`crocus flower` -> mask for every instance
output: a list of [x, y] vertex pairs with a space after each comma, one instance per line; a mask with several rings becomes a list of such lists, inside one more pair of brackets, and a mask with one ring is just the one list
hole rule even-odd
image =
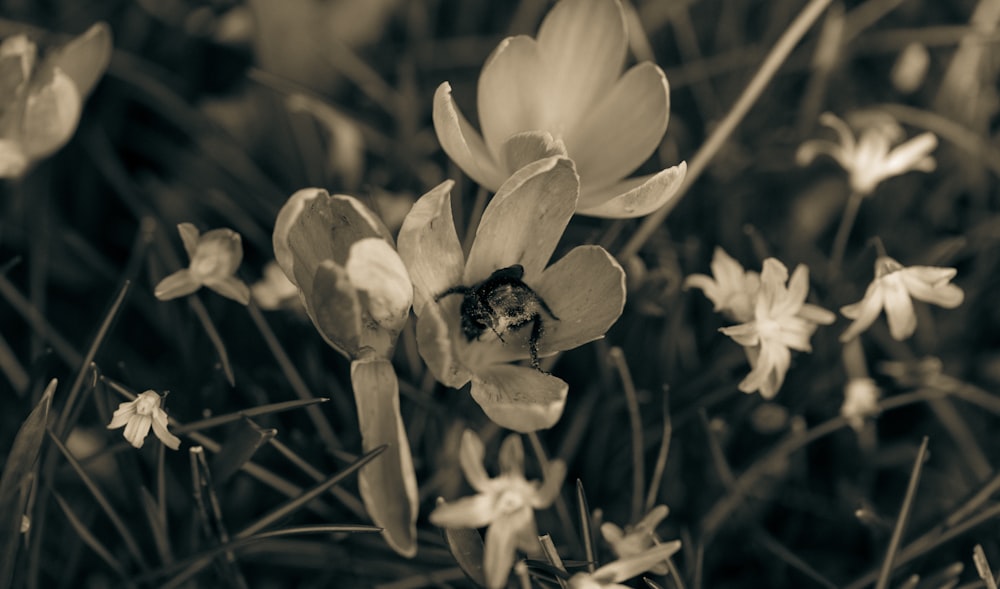
[[62, 47], [54, 49], [39, 63], [36, 44], [22, 34], [10, 36], [0, 43], [0, 178], [16, 178], [22, 176], [33, 162], [53, 154], [67, 143], [75, 131], [80, 119], [84, 101], [108, 66], [112, 49], [110, 29], [105, 23], [98, 23]]
[[[668, 514], [670, 510], [664, 505], [659, 505], [650, 510], [640, 521], [633, 526], [628, 526], [624, 529], [611, 522], [604, 522], [600, 528], [601, 533], [606, 542], [611, 546], [612, 550], [619, 559], [627, 559], [641, 554], [657, 544], [654, 531]], [[668, 571], [668, 566], [666, 562], [658, 562], [650, 566], [647, 570], [658, 575], [665, 575]]]
[[620, 583], [652, 569], [657, 565], [663, 562], [679, 550], [682, 543], [678, 540], [667, 543], [660, 544], [634, 555], [614, 561], [597, 569], [592, 573], [578, 573], [572, 576], [568, 582], [570, 589], [629, 589], [629, 587]]
[[797, 266], [789, 281], [788, 269], [775, 258], [769, 258], [764, 261], [760, 279], [760, 289], [754, 303], [754, 315], [752, 320], [739, 325], [719, 329], [745, 348], [753, 370], [739, 383], [739, 389], [747, 394], [758, 390], [765, 399], [773, 398], [783, 382], [791, 361], [790, 349], [807, 352], [811, 351], [809, 339], [819, 324], [830, 324], [836, 319], [834, 314], [817, 306], [805, 303], [809, 288], [808, 279], [808, 268], [804, 265]]
[[929, 172], [935, 170], [936, 162], [930, 154], [937, 147], [937, 138], [932, 132], [926, 132], [900, 144], [906, 134], [898, 122], [887, 113], [860, 113], [856, 118], [861, 130], [857, 139], [849, 124], [828, 111], [820, 116], [820, 122], [834, 130], [838, 136], [838, 141], [822, 140], [807, 141], [800, 146], [796, 157], [799, 165], [806, 166], [819, 154], [825, 154], [835, 159], [848, 174], [850, 186], [854, 192], [863, 196], [871, 194], [880, 183], [889, 178], [911, 171]]
[[249, 287], [234, 275], [242, 260], [243, 255], [241, 236], [235, 231], [223, 228], [209, 231], [202, 236], [194, 225], [189, 223], [180, 223], [178, 229], [185, 249], [190, 259], [189, 267], [178, 271], [166, 277], [155, 286], [154, 294], [159, 300], [164, 301], [192, 294], [203, 286], [210, 288], [219, 294], [245, 305], [249, 303]]
[[482, 441], [473, 431], [466, 430], [462, 437], [459, 454], [460, 465], [469, 484], [477, 491], [476, 495], [441, 504], [429, 515], [430, 522], [440, 527], [468, 529], [488, 527], [485, 537], [484, 570], [488, 588], [493, 589], [505, 586], [518, 549], [532, 554], [537, 552], [538, 533], [533, 510], [549, 507], [557, 497], [565, 475], [565, 464], [558, 460], [551, 461], [544, 475], [544, 482], [528, 481], [524, 475], [524, 451], [520, 436], [512, 433], [502, 443], [499, 454], [500, 476], [490, 479], [484, 465], [485, 451]]
[[296, 287], [306, 312], [325, 341], [351, 360], [351, 376], [364, 452], [386, 445], [390, 448], [359, 472], [359, 491], [367, 509], [389, 546], [406, 558], [416, 554], [417, 487], [410, 449], [400, 411], [397, 376], [389, 360], [398, 336], [408, 318], [413, 295], [411, 281], [386, 228], [379, 218], [355, 197], [328, 193], [324, 189], [312, 188], [296, 191], [278, 213], [273, 234], [274, 257], [286, 276]]
[[[572, 161], [556, 156], [529, 163], [503, 184], [484, 211], [467, 261], [464, 256], [455, 229], [450, 202], [451, 181], [444, 182], [419, 199], [405, 220], [399, 236], [399, 250], [414, 284], [414, 310], [418, 317], [417, 338], [420, 353], [439, 382], [457, 389], [472, 381], [471, 395], [494, 422], [509, 429], [525, 432], [551, 427], [560, 417], [566, 400], [567, 384], [556, 377], [528, 367], [513, 365], [509, 362], [530, 357], [533, 345], [541, 358], [600, 338], [621, 314], [625, 299], [624, 272], [611, 255], [599, 246], [577, 246], [551, 267], [547, 264], [576, 207], [579, 185]], [[490, 320], [492, 327], [477, 334], [469, 329], [471, 317], [461, 311], [468, 296], [472, 302], [485, 299], [496, 306]], [[536, 307], [540, 333], [534, 338], [535, 328], [504, 329], [511, 319], [502, 308], [513, 302]], [[518, 290], [486, 287], [473, 292], [499, 270], [509, 270], [518, 264], [523, 272]], [[469, 287], [473, 294], [441, 296], [459, 286]]]
[[754, 301], [760, 286], [760, 274], [754, 271], [747, 271], [720, 247], [716, 247], [711, 264], [712, 276], [693, 274], [687, 277], [684, 282], [684, 288], [699, 288], [714, 305], [714, 310], [737, 322], [746, 322], [752, 320], [754, 315]]
[[161, 407], [162, 397], [153, 390], [147, 390], [136, 397], [133, 401], [121, 403], [113, 415], [106, 429], [114, 429], [125, 426], [124, 438], [136, 448], [141, 448], [151, 428], [156, 436], [166, 446], [174, 450], [178, 450], [181, 440], [169, 432], [167, 415]]
[[536, 158], [538, 150], [550, 155], [562, 154], [574, 160], [582, 182], [578, 213], [602, 217], [637, 217], [654, 211], [676, 195], [687, 169], [684, 163], [649, 176], [624, 179], [654, 153], [666, 129], [669, 115], [669, 87], [662, 70], [651, 62], [640, 63], [621, 75], [628, 41], [624, 11], [619, 0], [562, 0], [546, 15], [536, 39], [522, 35], [504, 39], [486, 61], [478, 81], [478, 111], [482, 134], [474, 130], [453, 100], [449, 83], [441, 83], [434, 96], [433, 119], [439, 141], [447, 154], [477, 183], [495, 192], [517, 169]]
[[844, 390], [845, 398], [840, 410], [841, 416], [848, 420], [849, 425], [856, 431], [860, 431], [863, 427], [865, 418], [869, 417], [878, 413], [878, 401], [880, 392], [874, 380], [864, 377], [849, 378]]
[[855, 322], [839, 337], [842, 342], [856, 337], [872, 324], [884, 308], [887, 316], [890, 333], [895, 340], [903, 340], [912, 335], [916, 328], [916, 318], [911, 298], [935, 304], [945, 308], [955, 308], [964, 301], [963, 290], [950, 282], [957, 272], [954, 268], [923, 266], [903, 267], [898, 261], [886, 256], [880, 256], [875, 263], [875, 279], [868, 287], [861, 301], [841, 308], [841, 313]]

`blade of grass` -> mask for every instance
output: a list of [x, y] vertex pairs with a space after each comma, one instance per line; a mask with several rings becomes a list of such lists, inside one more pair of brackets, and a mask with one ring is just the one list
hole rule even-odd
[[[220, 505], [213, 481], [212, 471], [207, 462], [203, 447], [195, 447], [189, 452], [192, 474], [192, 483], [202, 525], [207, 537], [217, 544], [225, 544], [231, 540], [223, 520]], [[235, 554], [230, 551], [223, 552], [225, 559], [218, 565], [222, 576], [227, 580], [226, 585], [240, 589], [244, 589], [248, 586], [236, 563]]]
[[83, 357], [48, 321], [31, 303], [4, 275], [0, 273], [0, 294], [26, 322], [33, 331], [41, 335], [42, 339], [51, 345], [56, 354], [70, 367], [76, 367], [81, 365]]
[[756, 102], [771, 80], [799, 42], [833, 0], [810, 0], [777, 41], [737, 101], [692, 158], [684, 181], [674, 198], [658, 210], [646, 217], [617, 255], [619, 261], [625, 261], [635, 255], [658, 228], [703, 172], [750, 109]]
[[[269, 440], [270, 445], [300, 470], [316, 482], [322, 482], [325, 478], [323, 474], [275, 437]], [[359, 519], [368, 521], [368, 516], [360, 499], [339, 487], [335, 486], [331, 490], [331, 494]]]
[[47, 429], [50, 438], [64, 458], [70, 465], [98, 503], [122, 538], [128, 551], [143, 570], [147, 570], [148, 566], [135, 538], [129, 530], [124, 521], [101, 490], [86, 472], [75, 458], [63, 444], [51, 429]]
[[902, 507], [892, 534], [889, 545], [876, 585], [876, 589], [886, 589], [889, 581], [905, 527], [909, 518], [927, 451], [929, 438], [924, 436], [917, 454], [908, 484]]
[[645, 486], [644, 460], [643, 455], [644, 445], [642, 423], [636, 389], [623, 351], [620, 347], [615, 346], [610, 349], [609, 354], [612, 363], [621, 381], [627, 408], [631, 434], [632, 466], [633, 479], [632, 484], [631, 516], [630, 521], [633, 523], [638, 522], [642, 515], [643, 499], [643, 490]]
[[214, 455], [211, 467], [214, 480], [221, 485], [242, 468], [242, 466], [250, 460], [260, 447], [277, 436], [277, 430], [272, 428], [261, 428], [248, 418], [244, 418], [237, 427], [236, 431], [228, 436], [221, 452]]
[[577, 497], [577, 503], [578, 511], [581, 523], [581, 534], [583, 539], [588, 571], [592, 573], [596, 570], [596, 566], [597, 560], [595, 550], [595, 538], [591, 524], [591, 514], [584, 489], [582, 481], [578, 478], [576, 483]]
[[145, 487], [140, 487], [140, 493], [144, 509], [150, 526], [150, 530], [159, 557], [162, 563], [169, 564], [173, 562], [173, 556], [168, 533], [165, 521], [161, 519], [159, 506], [157, 501]]
[[0, 477], [0, 586], [7, 587], [11, 584], [20, 543], [22, 517], [25, 513], [25, 505], [27, 501], [26, 486], [34, 480], [41, 446], [44, 439], [53, 396], [58, 383], [57, 379], [52, 379], [43, 394], [41, 399], [22, 424], [15, 437]]
[[177, 426], [173, 429], [176, 434], [182, 434], [211, 428], [226, 424], [246, 418], [251, 418], [274, 413], [286, 411], [329, 401], [329, 398], [312, 398], [312, 399], [288, 401], [269, 404], [242, 410]]
[[551, 566], [557, 570], [563, 573], [563, 575], [557, 575], [556, 578], [559, 584], [562, 589], [568, 589], [569, 585], [563, 576], [568, 577], [568, 573], [560, 556], [549, 534], [539, 535], [538, 539], [543, 553]]
[[68, 520], [71, 526], [85, 544], [119, 576], [123, 580], [127, 580], [128, 576], [124, 566], [111, 553], [90, 531], [88, 528], [79, 518], [58, 492], [53, 491], [52, 495]]
[[644, 512], [648, 512], [655, 506], [665, 470], [665, 466], [668, 458], [672, 434], [672, 423], [669, 404], [669, 391], [668, 387], [664, 387], [663, 396], [663, 425], [660, 444], [644, 506]]

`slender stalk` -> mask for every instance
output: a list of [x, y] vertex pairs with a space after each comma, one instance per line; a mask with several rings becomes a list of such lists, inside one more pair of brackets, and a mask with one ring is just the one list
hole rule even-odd
[[643, 494], [645, 482], [643, 451], [644, 445], [642, 425], [638, 402], [637, 393], [627, 364], [622, 349], [618, 347], [612, 347], [609, 353], [613, 364], [622, 382], [629, 417], [631, 436], [633, 475], [631, 514], [631, 522], [636, 522], [640, 519], [643, 502]]
[[924, 436], [914, 464], [901, 510], [892, 534], [886, 556], [883, 563], [875, 589], [886, 589], [892, 572], [895, 559], [899, 549], [903, 533], [911, 511], [924, 460], [926, 456], [929, 438]]
[[626, 260], [635, 255], [689, 190], [748, 112], [794, 48], [833, 0], [811, 0], [778, 40], [733, 107], [691, 160], [684, 182], [675, 197], [658, 210], [646, 217], [638, 229], [618, 254], [618, 260]]
[[829, 272], [829, 276], [831, 280], [839, 275], [841, 265], [846, 249], [847, 242], [859, 211], [861, 203], [864, 199], [865, 194], [856, 191], [852, 191], [847, 203], [831, 249]]

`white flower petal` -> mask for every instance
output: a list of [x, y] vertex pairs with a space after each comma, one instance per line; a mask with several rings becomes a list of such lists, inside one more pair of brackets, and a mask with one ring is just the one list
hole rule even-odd
[[435, 93], [433, 105], [433, 122], [438, 139], [447, 155], [467, 174], [477, 183], [490, 190], [495, 191], [506, 177], [506, 173], [500, 169], [494, 157], [486, 146], [483, 138], [469, 123], [453, 100], [449, 83], [445, 82], [440, 85]]
[[[504, 39], [488, 58], [480, 75], [477, 93], [478, 109], [481, 127], [486, 146], [495, 157], [506, 140], [517, 133], [549, 128], [545, 123], [550, 106], [545, 95], [548, 83], [537, 43], [528, 36], [517, 36]], [[505, 170], [509, 174], [515, 170]]]
[[588, 185], [583, 186], [577, 214], [605, 218], [633, 218], [646, 215], [661, 208], [674, 199], [683, 184], [687, 169], [686, 162], [682, 162], [676, 166], [664, 170], [654, 175], [628, 179], [601, 189], [595, 189]]

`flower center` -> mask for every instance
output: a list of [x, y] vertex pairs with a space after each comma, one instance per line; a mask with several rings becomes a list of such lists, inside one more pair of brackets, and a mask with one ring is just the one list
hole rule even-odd
[[160, 398], [154, 393], [153, 395], [140, 395], [136, 403], [135, 407], [137, 415], [152, 415], [155, 409], [159, 407]]
[[501, 492], [496, 501], [495, 506], [498, 512], [505, 515], [510, 515], [524, 508], [525, 504], [524, 498], [522, 494], [516, 490], [506, 490]]
[[756, 321], [756, 326], [759, 337], [762, 340], [769, 340], [777, 338], [780, 334], [782, 330], [781, 324], [777, 321], [768, 317], [763, 318], [758, 318]]

